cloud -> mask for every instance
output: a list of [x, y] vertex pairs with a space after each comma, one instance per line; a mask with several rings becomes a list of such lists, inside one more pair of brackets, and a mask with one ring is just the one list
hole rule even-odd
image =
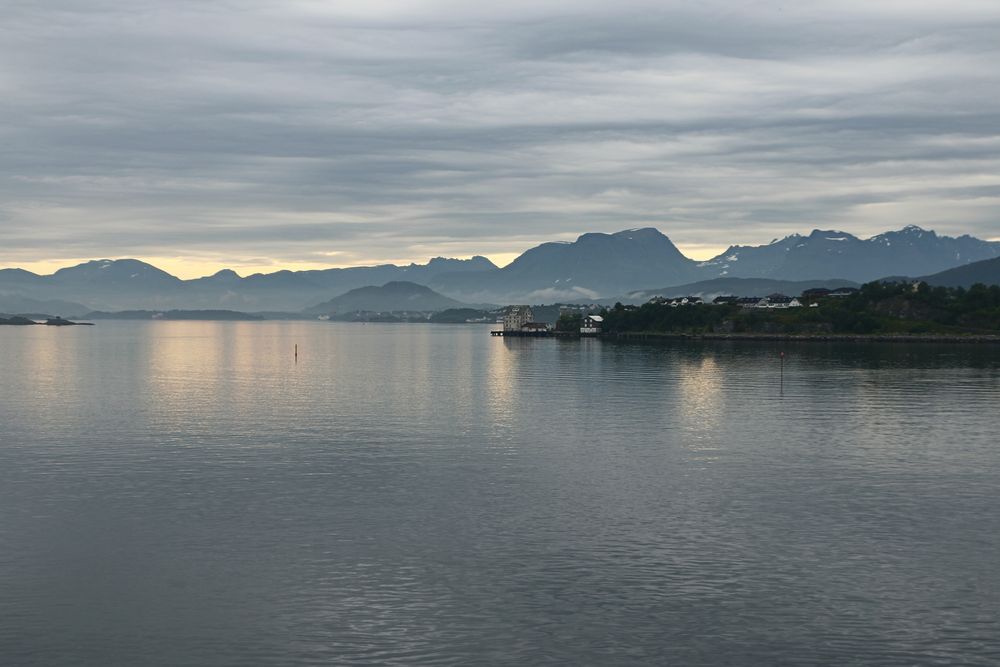
[[994, 2], [589, 2], [460, 3], [456, 2], [64, 2], [6, 2], [0, 15], [0, 264], [80, 256], [268, 257], [278, 263], [363, 262], [441, 254], [510, 253], [544, 240], [574, 238], [579, 232], [653, 225], [690, 247], [760, 242], [813, 227], [840, 228], [862, 236], [915, 222], [946, 232], [997, 238], [996, 194], [1000, 182], [1000, 7]]

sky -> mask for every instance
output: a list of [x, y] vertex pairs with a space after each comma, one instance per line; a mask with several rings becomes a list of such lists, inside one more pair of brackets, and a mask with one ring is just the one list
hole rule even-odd
[[486, 255], [501, 265], [538, 242], [575, 239], [580, 233], [652, 226], [664, 232], [690, 257], [706, 259], [733, 243], [756, 244], [815, 228], [844, 230], [864, 237], [913, 223], [942, 233], [1000, 240], [1000, 3], [995, 0], [593, 1], [416, 1], [6, 0], [0, 6], [0, 264], [45, 272], [86, 259], [137, 257], [188, 279], [231, 266], [241, 273]]

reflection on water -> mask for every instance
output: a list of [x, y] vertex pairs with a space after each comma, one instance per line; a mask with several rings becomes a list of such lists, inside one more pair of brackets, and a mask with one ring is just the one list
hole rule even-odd
[[[680, 403], [677, 407], [675, 414], [689, 435], [688, 446], [693, 449], [702, 449], [701, 442], [707, 440], [718, 427], [721, 420], [725, 418], [726, 408], [722, 389], [725, 380], [723, 367], [716, 363], [714, 356], [707, 354], [699, 359], [682, 361], [677, 374], [677, 384], [680, 396]], [[715, 451], [714, 446], [707, 451]]]
[[[1000, 452], [996, 446], [1000, 368], [996, 347], [740, 343], [618, 345], [599, 340], [492, 339], [487, 327], [311, 323], [111, 322], [81, 329], [0, 328], [0, 619], [0, 664], [303, 664], [307, 663], [564, 664], [670, 663], [675, 664], [988, 664], [1000, 661], [1000, 577], [995, 566], [1000, 544]], [[782, 392], [779, 354], [786, 352]]]

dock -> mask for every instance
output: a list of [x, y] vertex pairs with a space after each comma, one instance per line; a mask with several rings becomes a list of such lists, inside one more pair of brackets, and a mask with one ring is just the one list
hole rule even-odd
[[492, 336], [509, 337], [538, 337], [561, 338], [578, 338], [583, 337], [578, 331], [562, 331], [558, 330], [538, 331], [509, 331], [497, 330], [489, 332]]
[[508, 330], [495, 330], [490, 332], [491, 336], [510, 337], [552, 337], [552, 332], [544, 330], [534, 331]]

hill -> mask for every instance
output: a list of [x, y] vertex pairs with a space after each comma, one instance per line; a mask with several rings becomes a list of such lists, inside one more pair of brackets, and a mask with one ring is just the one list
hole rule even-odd
[[425, 286], [405, 281], [392, 281], [380, 286], [368, 286], [354, 289], [328, 301], [306, 308], [303, 312], [316, 315], [349, 313], [363, 311], [379, 313], [390, 312], [434, 312], [448, 309], [468, 307], [468, 305], [444, 296]]
[[17, 313], [47, 313], [71, 315], [75, 316], [86, 312], [90, 309], [79, 303], [57, 299], [35, 299], [14, 295], [0, 295], [0, 312]]
[[1000, 285], [1000, 257], [977, 262], [954, 268], [920, 278], [918, 279], [934, 286], [957, 287], [967, 288], [977, 283], [988, 285]]

